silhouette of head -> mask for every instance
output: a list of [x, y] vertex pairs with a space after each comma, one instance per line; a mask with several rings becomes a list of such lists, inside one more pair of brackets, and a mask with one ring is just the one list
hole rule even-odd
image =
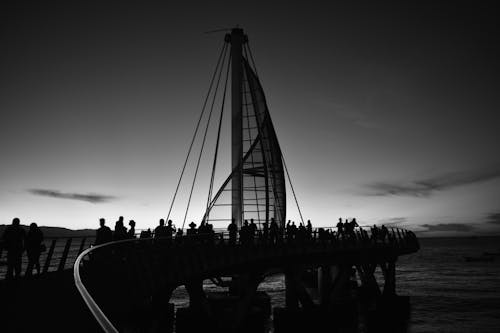
[[164, 219], [160, 219], [159, 224], [161, 225], [159, 226], [164, 226], [165, 222]]
[[135, 222], [134, 220], [130, 220], [129, 223], [130, 226], [134, 227], [136, 223]]
[[33, 222], [33, 223], [30, 224], [30, 230], [34, 230], [37, 229], [37, 224]]
[[170, 227], [171, 226], [173, 222], [171, 222], [173, 221], [169, 219], [167, 223]]
[[17, 226], [21, 225], [20, 224], [20, 219], [16, 217], [16, 219], [15, 217], [12, 221], [12, 225]]
[[105, 224], [105, 219], [104, 218], [100, 218], [99, 223], [100, 221], [100, 225], [102, 228]]

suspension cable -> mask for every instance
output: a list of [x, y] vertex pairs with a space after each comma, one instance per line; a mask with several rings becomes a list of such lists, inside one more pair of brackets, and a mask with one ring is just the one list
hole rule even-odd
[[214, 180], [217, 161], [219, 147], [221, 130], [224, 111], [228, 79], [229, 77], [229, 71], [231, 64], [231, 56], [230, 54], [228, 61], [227, 69], [222, 102], [218, 128], [217, 138], [216, 142], [214, 158], [211, 177], [208, 196], [207, 201], [206, 213], [207, 213], [206, 217], [208, 220], [208, 211], [213, 191], [213, 186]]
[[292, 190], [292, 191], [295, 201], [301, 220], [301, 222], [304, 223], [304, 220], [301, 211], [293, 185], [291, 181], [291, 178], [282, 152], [281, 151], [281, 156], [283, 163], [284, 167], [285, 165], [285, 170], [287, 175], [288, 181]]
[[167, 221], [168, 221], [181, 183], [186, 167], [193, 145], [198, 132], [199, 127], [203, 116], [205, 112], [206, 107], [215, 79], [223, 55], [227, 49], [227, 44], [225, 41], [220, 53], [215, 70], [212, 76], [208, 91], [203, 104], [202, 110], [197, 123], [188, 151], [176, 188], [170, 206], [167, 217]]
[[[247, 51], [248, 49], [248, 53], [250, 56], [251, 61], [253, 66], [253, 70], [254, 70], [257, 77], [258, 77], [258, 73], [257, 70], [253, 56], [250, 46], [248, 41], [247, 41], [245, 50], [246, 49]], [[248, 55], [247, 58], [248, 60]]]
[[[192, 196], [199, 168], [200, 163], [204, 148], [206, 140], [208, 130], [210, 123], [211, 117], [213, 113], [214, 104], [216, 99], [221, 77], [223, 71], [222, 70], [223, 65], [222, 65], [219, 72], [211, 105], [204, 133], [200, 151], [198, 158], [194, 176], [190, 191], [187, 205], [184, 217], [182, 227], [183, 231], [189, 209]], [[224, 64], [227, 52], [227, 48], [225, 48], [226, 51], [223, 56], [222, 64]]]

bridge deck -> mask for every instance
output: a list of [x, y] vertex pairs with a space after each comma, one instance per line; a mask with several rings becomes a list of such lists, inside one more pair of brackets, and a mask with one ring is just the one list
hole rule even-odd
[[[113, 332], [115, 327], [110, 323], [118, 321], [132, 304], [142, 304], [155, 295], [163, 295], [167, 298], [176, 287], [212, 277], [231, 276], [252, 272], [263, 275], [273, 272], [284, 271], [291, 267], [311, 268], [326, 265], [355, 265], [378, 264], [395, 261], [398, 256], [415, 252], [420, 248], [414, 233], [400, 229], [391, 229], [386, 237], [376, 239], [370, 235], [359, 230], [349, 234], [340, 234], [317, 229], [308, 237], [292, 239], [282, 235], [272, 241], [261, 236], [243, 244], [238, 241], [230, 240], [227, 233], [189, 236], [175, 239], [138, 239], [113, 242], [92, 248], [82, 253], [75, 264], [75, 281], [85, 301], [102, 327], [106, 327], [106, 331]], [[83, 269], [80, 277], [80, 268], [81, 263]]]

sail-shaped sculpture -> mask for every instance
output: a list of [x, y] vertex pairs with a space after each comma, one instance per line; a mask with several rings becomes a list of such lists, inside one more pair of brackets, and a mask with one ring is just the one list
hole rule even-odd
[[[232, 98], [233, 104], [233, 136], [233, 170], [214, 197], [210, 203], [204, 217], [204, 221], [230, 221], [232, 217], [240, 227], [243, 221], [253, 219], [257, 226], [274, 219], [281, 228], [284, 224], [286, 217], [286, 198], [284, 172], [281, 151], [268, 109], [262, 87], [255, 72], [243, 54], [232, 52], [233, 82], [233, 93], [240, 94]], [[231, 38], [233, 49], [242, 45], [235, 45], [235, 34], [242, 33], [241, 29], [234, 29]]]

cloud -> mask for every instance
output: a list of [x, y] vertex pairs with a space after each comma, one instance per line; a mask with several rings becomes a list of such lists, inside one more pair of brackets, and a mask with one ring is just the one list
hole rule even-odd
[[474, 226], [467, 224], [455, 223], [452, 223], [448, 224], [434, 224], [436, 225], [426, 224], [421, 225], [419, 226], [423, 227], [428, 229], [423, 231], [424, 232], [432, 232], [445, 231], [449, 231], [468, 232], [474, 230]]
[[499, 224], [500, 226], [500, 212], [495, 212], [487, 215], [486, 220], [487, 223], [495, 224]]
[[29, 189], [28, 192], [34, 195], [52, 197], [52, 198], [69, 199], [89, 202], [92, 203], [103, 203], [111, 201], [117, 199], [115, 196], [103, 195], [92, 193], [85, 194], [77, 193], [66, 193], [54, 190], [40, 189]]
[[445, 174], [435, 177], [426, 179], [416, 180], [409, 183], [402, 183], [402, 184], [386, 182], [378, 182], [365, 185], [369, 192], [364, 195], [378, 196], [403, 195], [418, 197], [427, 197], [435, 192], [449, 189], [460, 186], [491, 180], [500, 177], [500, 168], [499, 166], [482, 170], [470, 171], [465, 171]]
[[407, 222], [407, 218], [405, 217], [394, 217], [392, 218], [382, 219], [378, 222], [382, 223], [387, 226], [394, 225], [399, 225], [404, 224]]

